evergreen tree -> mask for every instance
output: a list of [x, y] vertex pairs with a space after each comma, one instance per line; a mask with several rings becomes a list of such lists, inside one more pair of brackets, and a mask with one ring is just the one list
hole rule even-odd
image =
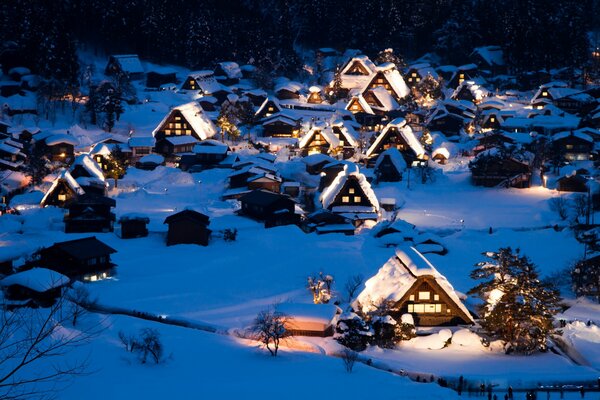
[[393, 63], [399, 70], [406, 67], [406, 63], [401, 55], [394, 52], [393, 48], [388, 48], [379, 52], [375, 60], [376, 64], [382, 64], [388, 62]]
[[373, 332], [365, 321], [356, 314], [354, 313], [344, 313], [339, 317], [334, 338], [341, 344], [355, 351], [363, 351], [372, 340]]
[[110, 156], [108, 156], [107, 163], [106, 176], [113, 179], [115, 188], [119, 187], [118, 186], [118, 179], [122, 178], [125, 174], [129, 163], [129, 160], [127, 156], [117, 144], [112, 150]]
[[573, 292], [579, 297], [586, 296], [595, 297], [597, 302], [600, 303], [600, 266], [598, 263], [598, 257], [597, 257], [586, 260], [579, 261], [570, 271], [571, 275]]
[[41, 146], [31, 145], [30, 149], [31, 149], [30, 153], [28, 154], [28, 158], [24, 171], [27, 176], [31, 177], [31, 183], [34, 185], [40, 184], [45, 176], [50, 173], [50, 162], [46, 156]]
[[497, 252], [488, 252], [483, 254], [490, 260], [478, 263], [472, 272], [471, 277], [482, 282], [469, 291], [470, 294], [478, 294], [485, 302], [481, 311], [481, 324], [484, 329], [492, 338], [501, 340], [505, 342], [505, 349], [507, 353], [514, 352], [527, 354], [546, 349], [547, 338], [553, 329], [552, 325], [553, 317], [559, 310], [560, 297], [557, 290], [547, 283], [540, 281], [538, 274], [534, 265], [526, 256], [521, 256], [518, 249], [514, 251], [509, 247], [502, 248]]

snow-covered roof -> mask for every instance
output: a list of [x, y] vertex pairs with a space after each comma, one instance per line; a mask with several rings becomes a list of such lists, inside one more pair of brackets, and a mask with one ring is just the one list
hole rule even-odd
[[6, 277], [0, 281], [0, 286], [5, 287], [15, 285], [19, 285], [39, 293], [42, 293], [52, 289], [66, 285], [70, 282], [70, 279], [64, 275], [58, 272], [44, 268], [34, 268], [29, 270], [15, 273]]
[[552, 136], [552, 141], [555, 141], [567, 138], [568, 137], [573, 136], [585, 141], [592, 143], [594, 142], [593, 138], [589, 135], [582, 132], [578, 130], [575, 130], [571, 131], [565, 131], [557, 133]]
[[315, 134], [320, 133], [323, 138], [328, 142], [331, 148], [335, 148], [340, 146], [340, 142], [331, 129], [331, 127], [324, 124], [316, 124], [300, 139], [299, 143], [299, 147], [303, 148], [308, 145], [311, 140]]
[[366, 154], [367, 157], [371, 156], [379, 146], [384, 137], [386, 136], [388, 131], [393, 128], [396, 128], [408, 145], [413, 151], [418, 158], [425, 154], [425, 150], [415, 135], [411, 127], [406, 122], [405, 118], [397, 118], [388, 123], [388, 124], [377, 137], [373, 143], [369, 148]]
[[382, 72], [387, 79], [392, 89], [396, 94], [400, 98], [404, 98], [410, 94], [410, 90], [406, 84], [403, 78], [398, 70], [394, 68], [390, 69], [383, 69], [378, 67], [379, 72]]
[[374, 306], [373, 302], [377, 303], [381, 300], [387, 300], [395, 302], [400, 301], [417, 280], [419, 276], [432, 276], [436, 282], [467, 317], [472, 319], [469, 313], [452, 286], [446, 278], [441, 274], [437, 270], [420, 252], [413, 247], [401, 247], [396, 250], [395, 255], [390, 258], [379, 270], [376, 275], [365, 282], [365, 288], [358, 296], [354, 304], [357, 307], [359, 302], [363, 312], [372, 311]]
[[198, 142], [198, 140], [194, 137], [190, 135], [182, 135], [180, 136], [169, 136], [165, 137], [165, 140], [174, 145], [178, 145], [193, 144]]
[[77, 156], [73, 162], [70, 168], [71, 172], [76, 166], [80, 166], [86, 170], [90, 175], [90, 177], [95, 178], [103, 182], [105, 181], [105, 178], [101, 168], [95, 160], [87, 154], [82, 154]]
[[165, 161], [163, 156], [156, 154], [149, 154], [145, 156], [140, 158], [139, 162], [142, 163], [162, 164]]
[[381, 153], [377, 159], [375, 165], [375, 169], [377, 169], [385, 157], [388, 156], [393, 164], [397, 171], [404, 171], [407, 167], [406, 162], [399, 151], [396, 147], [390, 147], [390, 148]]
[[284, 90], [286, 90], [292, 92], [298, 92], [302, 91], [304, 87], [301, 83], [294, 81], [287, 81], [279, 84], [275, 87], [274, 91], [277, 92]]
[[158, 131], [165, 123], [173, 111], [179, 111], [202, 141], [203, 140], [210, 138], [217, 134], [217, 128], [207, 115], [199, 103], [195, 101], [190, 102], [173, 108], [171, 112], [165, 116], [152, 133], [154, 137]]
[[228, 78], [233, 79], [237, 79], [242, 78], [242, 74], [241, 70], [239, 66], [236, 62], [228, 61], [226, 62], [221, 62], [217, 64], [221, 67], [221, 68]]
[[483, 60], [490, 66], [504, 66], [505, 62], [503, 57], [503, 53], [502, 49], [498, 46], [484, 46], [482, 47], [478, 47], [474, 49], [473, 53], [480, 55]]
[[45, 141], [46, 145], [50, 146], [54, 146], [54, 145], [63, 143], [68, 144], [75, 146], [79, 144], [79, 141], [74, 137], [70, 135], [66, 134], [54, 134], [45, 138]]
[[[194, 146], [193, 152], [197, 154], [226, 154], [230, 148], [226, 144], [216, 141], [214, 141], [209, 139], [206, 141], [202, 141]], [[208, 143], [206, 142], [210, 140]]]
[[[359, 55], [350, 59], [346, 65], [342, 70], [340, 75], [342, 88], [347, 89], [364, 89], [370, 82], [377, 70], [376, 65], [365, 55]], [[360, 64], [369, 75], [351, 75], [346, 72], [356, 63]]]
[[471, 94], [476, 101], [480, 101], [489, 95], [489, 91], [483, 87], [477, 84], [474, 81], [470, 80], [468, 81], [463, 81], [455, 90], [452, 95], [452, 98], [456, 98], [462, 89], [465, 88], [470, 91]]
[[118, 62], [120, 66], [122, 71], [129, 73], [143, 73], [144, 71], [143, 67], [137, 55], [130, 54], [128, 55], [113, 55], [112, 57]]
[[356, 131], [353, 126], [343, 119], [335, 116], [332, 120], [331, 125], [332, 128], [335, 127], [339, 128], [344, 136], [345, 140], [349, 145], [354, 147], [358, 146], [358, 135]]
[[440, 148], [435, 149], [432, 154], [432, 158], [434, 158], [438, 155], [439, 155], [447, 159], [450, 158], [450, 154], [447, 148], [443, 147], [438, 147]]
[[58, 177], [54, 181], [51, 186], [45, 194], [40, 203], [43, 205], [46, 201], [48, 196], [53, 192], [61, 181], [64, 181], [75, 193], [79, 195], [83, 195], [84, 191], [78, 183], [73, 177], [68, 170], [62, 168], [62, 170]]
[[225, 87], [216, 81], [213, 71], [203, 70], [205, 71], [199, 71], [191, 72], [188, 79], [194, 79], [200, 90], [205, 94], [212, 94], [221, 90], [225, 90]]
[[112, 151], [112, 150], [108, 144], [104, 143], [98, 143], [91, 149], [89, 154], [94, 155], [98, 155], [107, 156], [111, 155]]
[[354, 101], [358, 101], [359, 104], [365, 113], [370, 114], [374, 114], [374, 112], [370, 105], [367, 102], [361, 93], [357, 93], [359, 94], [354, 94], [351, 99], [348, 103], [346, 107], [346, 110], [350, 110], [350, 106]]
[[285, 314], [285, 315], [293, 318], [293, 322], [300, 321], [311, 321], [320, 322], [324, 324], [330, 324], [336, 314], [337, 310], [336, 306], [332, 304], [312, 304], [290, 303], [281, 303], [276, 306], [277, 311]]
[[378, 86], [370, 90], [377, 99], [382, 105], [382, 111], [391, 111], [399, 109], [399, 105], [392, 95], [382, 86]]
[[352, 163], [346, 162], [342, 171], [341, 170], [333, 181], [321, 194], [320, 198], [323, 208], [329, 208], [335, 200], [335, 199], [338, 194], [346, 184], [346, 183], [350, 177], [355, 177], [357, 181], [373, 207], [372, 211], [379, 212], [379, 202], [370, 184], [367, 180], [364, 174], [360, 173], [358, 166]]
[[129, 138], [128, 143], [129, 147], [154, 147], [155, 143], [155, 138], [152, 136], [137, 136]]

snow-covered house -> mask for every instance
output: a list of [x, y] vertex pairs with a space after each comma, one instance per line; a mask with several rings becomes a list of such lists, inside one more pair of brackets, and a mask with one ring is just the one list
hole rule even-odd
[[321, 154], [331, 154], [335, 155], [340, 149], [340, 140], [333, 132], [330, 126], [322, 123], [314, 125], [299, 141], [299, 147], [303, 156], [320, 153]]
[[320, 104], [324, 102], [325, 101], [323, 91], [323, 87], [316, 85], [309, 87], [309, 95], [307, 99], [307, 102], [313, 104]]
[[594, 149], [594, 141], [591, 136], [579, 130], [571, 130], [557, 133], [551, 137], [553, 149], [570, 161], [582, 161], [589, 160]]
[[226, 85], [230, 85], [237, 84], [242, 77], [242, 72], [238, 64], [231, 61], [227, 61], [218, 63], [214, 70], [214, 75], [216, 80], [220, 83]]
[[95, 193], [101, 195], [106, 194], [107, 183], [101, 167], [89, 154], [82, 154], [76, 157], [69, 169], [72, 176], [86, 193]]
[[381, 301], [387, 301], [393, 304], [393, 311], [391, 316], [398, 321], [403, 314], [412, 314], [416, 326], [436, 326], [474, 324], [473, 318], [448, 280], [418, 251], [413, 247], [404, 247], [396, 250], [395, 254], [381, 267], [377, 274], [365, 282], [365, 287], [353, 304], [354, 309], [360, 309], [364, 312], [372, 311]]
[[347, 110], [354, 114], [361, 113], [371, 114], [375, 114], [369, 103], [368, 103], [362, 93], [353, 93], [348, 103], [345, 108]]
[[446, 86], [449, 88], [455, 88], [467, 80], [472, 80], [476, 77], [477, 73], [477, 64], [468, 64], [457, 67], [453, 73]]
[[352, 57], [340, 71], [341, 87], [348, 91], [355, 89], [364, 90], [370, 83], [377, 70], [377, 66], [365, 55], [357, 55], [359, 56]]
[[33, 268], [28, 270], [12, 274], [0, 280], [0, 286], [3, 290], [5, 299], [8, 300], [7, 306], [24, 306], [45, 307], [50, 306], [54, 303], [56, 298], [60, 297], [64, 287], [70, 283], [69, 278], [55, 271], [44, 268]]
[[475, 116], [468, 111], [464, 110], [459, 111], [445, 104], [440, 104], [434, 109], [433, 109], [426, 119], [425, 124], [430, 131], [437, 131], [441, 132], [448, 137], [458, 136], [472, 121]]
[[260, 221], [265, 221], [265, 227], [271, 227], [298, 223], [300, 218], [295, 212], [295, 202], [289, 196], [272, 192], [266, 190], [261, 189], [254, 190], [241, 196], [239, 200], [241, 204], [240, 215], [244, 215]]
[[297, 137], [300, 131], [300, 120], [286, 114], [278, 112], [264, 119], [262, 123], [264, 137]]
[[198, 90], [200, 95], [209, 96], [222, 90], [223, 90], [223, 86], [215, 80], [214, 72], [209, 70], [203, 70], [199, 71], [191, 72], [183, 83], [182, 86], [182, 90]]
[[131, 161], [134, 162], [147, 155], [151, 153], [156, 144], [156, 139], [152, 136], [134, 136], [130, 137], [127, 143], [129, 148], [131, 149]]
[[407, 167], [406, 162], [399, 150], [395, 147], [390, 147], [379, 155], [375, 164], [374, 173], [378, 182], [397, 182], [402, 180], [403, 174]]
[[194, 101], [173, 108], [163, 119], [154, 130], [152, 134], [156, 141], [156, 146], [160, 153], [163, 145], [164, 147], [164, 140], [170, 138], [194, 138], [196, 142], [210, 138], [217, 134], [217, 128], [198, 103]]
[[528, 188], [531, 182], [533, 154], [523, 151], [515, 152], [505, 151], [503, 148], [495, 147], [480, 153], [470, 162], [469, 166], [471, 170], [472, 180], [475, 185], [490, 187], [496, 186], [503, 187]]
[[35, 146], [42, 146], [43, 151], [45, 151], [51, 161], [58, 162], [69, 163], [72, 161], [74, 154], [74, 147], [79, 144], [79, 141], [72, 135], [66, 133], [64, 134], [52, 134], [47, 136], [42, 140], [36, 141]]
[[131, 80], [139, 80], [144, 78], [144, 69], [137, 55], [133, 54], [126, 55], [110, 55], [105, 71], [105, 74], [110, 76], [115, 75], [123, 74]]
[[370, 158], [374, 158], [389, 148], [394, 147], [398, 149], [406, 161], [409, 165], [418, 160], [427, 160], [428, 157], [423, 147], [417, 138], [412, 129], [406, 122], [405, 118], [396, 118], [389, 123], [381, 132], [366, 152], [366, 156]]
[[117, 251], [96, 238], [95, 236], [84, 238], [55, 243], [51, 246], [40, 250], [39, 255], [39, 264], [43, 267], [59, 272], [73, 279], [79, 279], [85, 281], [94, 281], [104, 279], [110, 277], [115, 266], [112, 262], [110, 256]]
[[324, 189], [320, 196], [320, 200], [322, 207], [335, 213], [340, 214], [357, 222], [367, 220], [377, 220], [379, 212], [379, 202], [370, 184], [355, 164], [346, 162], [342, 171], [341, 170], [331, 184]]
[[432, 154], [431, 158], [438, 163], [443, 165], [447, 163], [447, 162], [450, 157], [450, 153], [446, 147], [437, 147], [432, 153]]
[[506, 63], [504, 59], [503, 51], [501, 47], [492, 45], [488, 46], [476, 47], [470, 55], [472, 62], [476, 64], [481, 71], [488, 71], [492, 75], [502, 74], [506, 72]]
[[567, 83], [555, 81], [541, 85], [538, 90], [531, 99], [531, 105], [537, 109], [543, 109], [546, 105], [551, 104], [569, 113], [578, 113], [588, 108], [591, 110], [596, 103], [594, 98], [581, 90], [568, 87]]
[[489, 96], [489, 93], [487, 89], [471, 80], [466, 80], [461, 83], [454, 91], [451, 98], [457, 100], [466, 100], [475, 103], [481, 102], [484, 98]]
[[27, 158], [26, 154], [23, 151], [23, 144], [12, 139], [8, 137], [4, 139], [0, 139], [0, 170], [9, 170], [16, 171], [20, 169], [23, 165]]
[[339, 145], [343, 150], [343, 158], [347, 159], [353, 156], [357, 150], [359, 146], [359, 139], [358, 134], [350, 122], [345, 120], [341, 118], [335, 118], [330, 122], [331, 129], [333, 133], [339, 141]]
[[285, 326], [286, 330], [295, 336], [303, 336], [322, 337], [333, 336], [333, 325], [337, 312], [337, 307], [332, 304], [311, 304], [289, 303], [282, 303], [277, 305], [277, 311], [282, 313], [288, 317]]
[[410, 94], [410, 90], [406, 84], [402, 76], [393, 63], [385, 63], [378, 66], [377, 67], [375, 75], [371, 79], [368, 85], [363, 89], [363, 96], [365, 91], [379, 87], [383, 87], [396, 101], [400, 101]]
[[408, 87], [411, 88], [418, 86], [422, 80], [426, 78], [428, 75], [432, 76], [436, 80], [439, 78], [437, 73], [433, 67], [431, 67], [429, 63], [420, 63], [418, 64], [414, 64], [409, 67], [406, 72], [406, 78], [405, 80]]
[[256, 112], [256, 117], [259, 119], [268, 118], [282, 111], [282, 108], [277, 99], [272, 97], [267, 97], [263, 102]]
[[68, 170], [63, 169], [45, 194], [40, 203], [41, 207], [51, 206], [64, 207], [69, 202], [84, 194], [84, 191]]
[[66, 233], [108, 232], [112, 232], [114, 228], [115, 214], [110, 210], [117, 205], [114, 199], [101, 195], [85, 193], [72, 201], [66, 206], [68, 211], [64, 218]]

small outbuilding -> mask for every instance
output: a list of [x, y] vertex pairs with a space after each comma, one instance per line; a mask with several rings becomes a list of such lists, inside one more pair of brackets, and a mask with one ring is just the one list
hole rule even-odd
[[210, 223], [209, 217], [196, 211], [187, 209], [169, 216], [165, 219], [164, 223], [168, 225], [167, 242], [167, 246], [179, 244], [196, 244], [207, 247], [211, 233], [211, 230], [207, 228]]

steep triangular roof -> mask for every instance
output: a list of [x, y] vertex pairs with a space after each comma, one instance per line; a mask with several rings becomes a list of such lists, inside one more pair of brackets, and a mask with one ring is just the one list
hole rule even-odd
[[377, 303], [381, 300], [388, 300], [394, 302], [400, 302], [410, 290], [419, 280], [419, 276], [430, 276], [438, 286], [454, 304], [460, 312], [461, 316], [466, 322], [474, 323], [473, 319], [448, 280], [417, 250], [413, 247], [403, 247], [397, 249], [395, 253], [379, 270], [376, 275], [365, 282], [365, 288], [358, 296], [353, 304], [356, 308], [360, 304], [363, 312], [370, 312], [374, 306], [373, 302]]
[[323, 208], [329, 208], [334, 202], [339, 193], [340, 193], [347, 183], [350, 177], [354, 177], [367, 198], [371, 204], [375, 212], [379, 212], [379, 202], [370, 184], [367, 180], [364, 174], [360, 173], [359, 169], [355, 164], [347, 162], [330, 185], [322, 192], [320, 198]]
[[61, 182], [65, 183], [71, 190], [78, 195], [83, 195], [84, 191], [74, 178], [72, 176], [68, 170], [63, 169], [59, 175], [54, 181], [51, 186], [42, 199], [40, 203], [43, 207], [44, 206], [48, 198]]
[[406, 122], [405, 118], [397, 118], [388, 123], [388, 124], [377, 137], [367, 151], [366, 156], [368, 157], [372, 156], [381, 144], [384, 138], [386, 138], [391, 128], [396, 128], [400, 134], [418, 158], [425, 154], [425, 150], [415, 135], [411, 128]]
[[194, 101], [173, 108], [163, 119], [154, 130], [151, 135], [156, 136], [157, 132], [162, 128], [174, 111], [179, 111], [187, 122], [200, 138], [202, 140], [210, 138], [217, 134], [217, 128], [204, 111], [199, 102]]
[[316, 124], [299, 140], [299, 148], [303, 148], [308, 145], [315, 134], [320, 133], [323, 138], [329, 143], [331, 149], [333, 149], [340, 146], [340, 142], [333, 132], [330, 127], [324, 124]]
[[75, 167], [80, 166], [88, 173], [88, 177], [97, 179], [101, 182], [105, 182], [105, 178], [101, 168], [95, 160], [87, 154], [81, 154], [75, 158], [70, 168], [71, 173], [75, 168]]

